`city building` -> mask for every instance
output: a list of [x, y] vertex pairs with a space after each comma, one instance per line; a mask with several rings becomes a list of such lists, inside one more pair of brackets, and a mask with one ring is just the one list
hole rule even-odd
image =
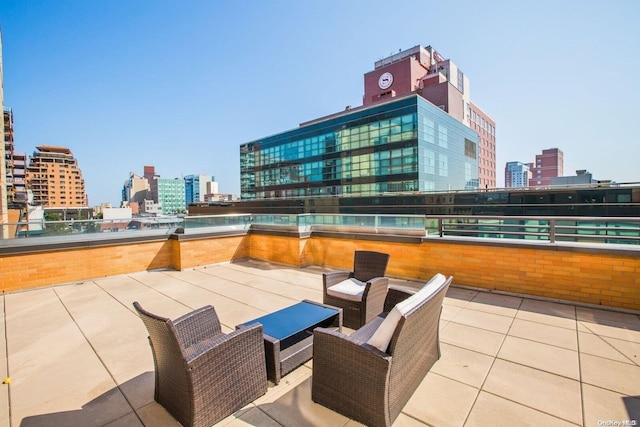
[[14, 139], [13, 111], [5, 108], [3, 112], [4, 126], [4, 144], [6, 180], [7, 202], [9, 208], [23, 208], [27, 203], [26, 171], [27, 159], [26, 153], [15, 150]]
[[257, 199], [321, 195], [326, 196], [342, 196], [477, 188], [478, 182], [477, 133], [417, 94], [408, 94], [387, 101], [360, 107], [301, 124], [299, 128], [244, 144], [240, 148], [241, 180], [241, 199]]
[[469, 79], [451, 60], [445, 59], [433, 48], [419, 45], [375, 62], [374, 69], [364, 75], [363, 105], [301, 124], [299, 128], [241, 145], [241, 199], [327, 195], [345, 196], [405, 192], [496, 188], [495, 122], [471, 100]]
[[365, 92], [362, 105], [370, 105], [415, 92], [478, 133], [478, 170], [479, 188], [496, 188], [496, 137], [494, 120], [472, 101], [470, 91], [470, 83], [468, 77], [451, 60], [446, 59], [430, 46], [424, 47], [420, 45], [387, 57], [375, 62], [373, 71], [366, 73], [364, 77]]
[[157, 203], [161, 205], [163, 215], [181, 213], [185, 211], [185, 181], [177, 178], [173, 179], [160, 178], [156, 178], [155, 181], [157, 188], [158, 199]]
[[185, 185], [186, 206], [192, 203], [205, 201], [205, 196], [211, 194], [218, 194], [218, 185], [214, 176], [206, 175], [188, 175], [184, 177]]
[[145, 199], [150, 199], [151, 195], [150, 184], [147, 178], [139, 176], [133, 172], [130, 172], [130, 177], [125, 181], [122, 192], [122, 203], [123, 207], [130, 207], [131, 203], [137, 203], [138, 205], [142, 205]]
[[30, 160], [27, 170], [27, 186], [33, 195], [33, 203], [47, 207], [79, 207], [88, 206], [88, 201], [85, 190], [85, 183], [77, 161], [68, 147], [43, 145], [37, 147]]
[[535, 163], [529, 165], [533, 176], [529, 181], [529, 187], [544, 186], [551, 185], [551, 178], [563, 176], [563, 151], [557, 148], [543, 150], [541, 154], [536, 155]]
[[143, 176], [149, 181], [147, 182], [151, 182], [154, 178], [159, 177], [159, 175], [156, 175], [154, 166], [144, 166], [143, 171]]
[[521, 162], [515, 161], [506, 163], [505, 172], [505, 188], [511, 188], [528, 187], [529, 181], [532, 177], [532, 173], [530, 169], [530, 164], [526, 164]]
[[[4, 161], [0, 161], [0, 239], [6, 239], [10, 237], [11, 232], [8, 225], [9, 219], [8, 212], [7, 197], [6, 166]], [[0, 107], [4, 112], [3, 85], [3, 76], [2, 53], [2, 34], [0, 28]], [[5, 159], [5, 144], [0, 144], [0, 158]], [[0, 126], [0, 139], [4, 140], [4, 126]]]

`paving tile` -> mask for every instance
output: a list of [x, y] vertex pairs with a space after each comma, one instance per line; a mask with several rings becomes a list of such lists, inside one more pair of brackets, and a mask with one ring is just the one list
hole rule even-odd
[[608, 338], [599, 336], [595, 334], [583, 332], [578, 332], [579, 346], [581, 354], [588, 354], [625, 363], [630, 363], [630, 361], [622, 352], [618, 350], [612, 345], [607, 342]]
[[585, 421], [584, 425], [588, 426], [609, 425], [613, 424], [603, 424], [609, 421], [626, 421], [636, 420], [636, 426], [640, 421], [640, 396], [628, 397], [624, 395], [587, 384], [583, 384], [583, 398], [585, 409]]
[[513, 362], [551, 373], [577, 380], [580, 379], [578, 356], [578, 352], [516, 337], [507, 336], [498, 354], [498, 358]]
[[278, 423], [285, 426], [298, 426], [302, 427], [323, 426], [335, 426], [347, 424], [348, 418], [321, 405], [317, 404], [311, 400], [311, 379], [309, 378], [302, 383], [273, 402], [261, 403], [257, 405], [260, 410], [267, 414]]
[[465, 308], [458, 313], [451, 321], [475, 327], [505, 334], [507, 333], [513, 320], [513, 317], [503, 316]]
[[[131, 406], [136, 410], [154, 402], [155, 380], [155, 374], [153, 366], [149, 370], [130, 379], [119, 385], [119, 388], [126, 397]], [[149, 349], [149, 353], [151, 353], [151, 349]]]
[[620, 324], [635, 327], [636, 330], [640, 330], [640, 317], [636, 314], [630, 314], [621, 312], [583, 307], [576, 307], [577, 320], [591, 323], [614, 324]]
[[463, 288], [459, 288], [452, 285], [449, 288], [445, 297], [443, 304], [457, 306], [462, 307], [466, 307], [468, 304], [479, 292]]
[[575, 330], [558, 327], [520, 319], [515, 319], [509, 331], [508, 335], [552, 345], [575, 351], [577, 351], [577, 334]]
[[595, 323], [584, 321], [578, 321], [578, 330], [581, 332], [587, 332], [596, 334], [601, 336], [619, 339], [632, 342], [640, 342], [640, 329], [635, 326], [630, 326], [626, 324], [609, 322], [610, 323], [604, 323], [604, 321], [600, 323]]
[[144, 427], [144, 426], [136, 413], [132, 412], [124, 416], [105, 425], [104, 427], [134, 427], [138, 426], [140, 427]]
[[440, 341], [470, 350], [492, 356], [496, 356], [504, 339], [505, 335], [495, 332], [449, 321], [440, 333]]
[[162, 427], [182, 427], [162, 406], [155, 402], [154, 402], [136, 410], [138, 416], [142, 421], [145, 426]]
[[615, 338], [603, 337], [603, 340], [613, 347], [619, 352], [630, 362], [640, 366], [640, 342], [632, 342], [621, 340]]
[[441, 342], [441, 356], [431, 369], [431, 371], [442, 376], [470, 385], [477, 388], [480, 388], [486, 377], [495, 358], [490, 356]]
[[631, 396], [640, 396], [640, 367], [636, 365], [616, 361], [586, 354], [580, 354], [580, 364], [582, 377], [582, 381], [587, 384], [606, 389]]
[[9, 420], [10, 416], [9, 397], [9, 386], [4, 384], [0, 384], [0, 425], [2, 420]]
[[580, 388], [580, 383], [574, 380], [497, 358], [483, 386], [483, 391], [491, 393], [575, 424], [582, 424], [582, 412]]
[[258, 398], [254, 402], [257, 406], [268, 403], [273, 403], [284, 395], [294, 390], [294, 389], [312, 376], [312, 371], [307, 364], [297, 368], [282, 378], [277, 386], [270, 382], [268, 384], [268, 389], [265, 395]]
[[523, 405], [483, 391], [479, 395], [464, 427], [478, 427], [493, 426], [497, 427], [522, 426], [528, 426], [535, 427], [542, 426], [567, 427], [577, 425]]
[[462, 426], [478, 394], [478, 389], [431, 372], [426, 376], [404, 408], [402, 412], [411, 417], [424, 421], [427, 425], [442, 426]]
[[[401, 413], [391, 426], [396, 427], [415, 427], [428, 426], [427, 424], [416, 419], [408, 416], [402, 413]], [[352, 420], [345, 426], [348, 427], [362, 426], [363, 425]]]
[[265, 413], [256, 407], [253, 407], [236, 418], [227, 423], [218, 423], [219, 426], [240, 427], [244, 426], [248, 427], [250, 426], [273, 427], [280, 427], [281, 425], [270, 417]]
[[452, 320], [462, 309], [461, 307], [449, 305], [443, 305], [441, 315], [441, 320], [448, 321]]
[[479, 292], [465, 308], [511, 317], [515, 316], [522, 302], [522, 298], [505, 295], [486, 292]]
[[11, 416], [15, 426], [23, 422], [55, 421], [51, 425], [65, 425], [67, 419], [72, 421], [80, 417], [92, 417], [103, 425], [129, 413], [132, 409], [95, 353], [56, 295], [53, 288], [43, 292], [11, 294], [8, 298], [7, 318], [8, 322], [7, 335], [12, 382], [11, 387]]
[[[153, 370], [153, 360], [147, 338], [148, 334], [140, 318], [129, 309], [91, 282], [82, 286], [67, 287], [59, 288], [56, 292], [61, 301], [86, 339], [90, 341], [92, 347], [117, 384], [121, 384], [137, 375], [141, 371]], [[100, 307], [100, 311], [93, 308], [94, 304]], [[123, 334], [122, 329], [131, 331], [127, 334]]]
[[538, 300], [524, 299], [516, 316], [519, 319], [576, 330], [576, 320], [575, 307], [570, 305]]

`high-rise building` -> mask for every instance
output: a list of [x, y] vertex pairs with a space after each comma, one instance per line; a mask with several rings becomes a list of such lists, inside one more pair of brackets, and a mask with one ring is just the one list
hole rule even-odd
[[530, 168], [530, 164], [526, 164], [518, 161], [515, 161], [506, 163], [505, 172], [505, 187], [510, 188], [527, 187], [532, 176]]
[[557, 148], [543, 150], [541, 154], [536, 155], [536, 162], [529, 165], [532, 173], [532, 177], [529, 181], [529, 186], [533, 187], [540, 186], [547, 186], [551, 184], [551, 178], [563, 176], [563, 151]]
[[[6, 166], [4, 161], [0, 161], [0, 239], [8, 239], [10, 236], [10, 232], [8, 224], [7, 187], [6, 178]], [[2, 53], [2, 34], [0, 29], [0, 107], [4, 112], [3, 87], [3, 76]], [[0, 159], [5, 159], [5, 148], [4, 144], [0, 144]], [[0, 126], [0, 139], [4, 141], [4, 126]]]
[[4, 109], [3, 115], [4, 119], [4, 143], [6, 172], [7, 202], [9, 207], [18, 208], [25, 207], [28, 201], [26, 183], [26, 168], [27, 162], [26, 153], [15, 150], [14, 139], [13, 114], [12, 110], [8, 109]]
[[442, 56], [431, 46], [424, 47], [419, 45], [375, 62], [373, 71], [366, 73], [364, 77], [365, 92], [362, 103], [366, 106], [415, 92], [478, 133], [478, 184], [480, 188], [496, 188], [496, 144], [495, 121], [471, 100], [469, 79], [456, 64]]
[[299, 128], [240, 145], [241, 180], [241, 199], [247, 199], [324, 195], [372, 195], [389, 192], [411, 192], [478, 188], [477, 133], [415, 93], [387, 101], [353, 109], [301, 124]]
[[348, 106], [345, 111], [301, 124], [299, 128], [245, 144], [240, 147], [241, 181], [241, 199], [250, 199], [321, 195], [363, 195], [383, 193], [466, 189], [495, 187], [495, 123], [471, 101], [468, 79], [456, 65], [442, 57], [431, 47], [418, 46], [376, 62], [374, 70], [363, 75], [365, 91], [362, 107], [352, 108]]
[[211, 194], [210, 192], [214, 186], [217, 190], [217, 183], [215, 183], [215, 177], [208, 175], [188, 175], [184, 177], [185, 185], [186, 207], [191, 203], [198, 202], [204, 202], [206, 194]]
[[37, 147], [31, 158], [27, 171], [27, 188], [33, 192], [33, 203], [47, 207], [77, 207], [88, 206], [84, 180], [77, 161], [68, 147], [43, 145]]

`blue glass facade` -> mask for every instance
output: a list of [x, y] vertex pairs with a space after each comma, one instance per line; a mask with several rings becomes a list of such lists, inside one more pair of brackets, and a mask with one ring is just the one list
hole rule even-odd
[[428, 191], [477, 188], [478, 176], [477, 143], [479, 135], [416, 94], [393, 101], [344, 113], [304, 125], [296, 129], [240, 145], [241, 181], [241, 199], [255, 199], [325, 195], [371, 195], [390, 192]]

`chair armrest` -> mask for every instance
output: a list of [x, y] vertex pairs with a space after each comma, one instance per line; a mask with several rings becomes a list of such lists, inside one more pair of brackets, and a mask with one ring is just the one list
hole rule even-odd
[[384, 312], [390, 312], [394, 308], [396, 304], [403, 301], [412, 295], [413, 293], [406, 291], [398, 289], [393, 288], [389, 288], [384, 302]]
[[384, 303], [388, 290], [389, 279], [385, 277], [378, 277], [370, 280], [366, 283], [362, 298], [363, 308], [366, 309], [365, 322], [368, 322], [384, 311]]
[[[349, 370], [353, 369], [353, 363], [364, 363], [372, 362], [382, 366], [386, 366], [391, 363], [392, 358], [389, 354], [384, 352], [373, 346], [367, 344], [361, 340], [337, 331], [331, 328], [326, 328], [318, 327], [313, 330], [314, 336], [314, 363], [315, 365], [317, 355], [320, 359], [330, 356], [333, 361], [331, 363], [345, 367]], [[360, 357], [355, 360], [354, 357]], [[341, 364], [338, 362], [345, 362]]]
[[264, 351], [263, 330], [262, 325], [257, 323], [249, 326], [241, 325], [235, 330], [227, 334], [222, 334], [215, 339], [208, 341], [189, 356], [187, 362], [192, 370], [204, 369], [209, 370], [216, 376], [224, 374], [225, 369], [234, 369], [238, 366], [252, 367], [256, 374], [264, 373], [266, 382], [266, 369]]
[[335, 272], [323, 273], [323, 289], [325, 293], [327, 288], [340, 282], [348, 279], [353, 277], [353, 272], [341, 271], [337, 271]]
[[179, 340], [182, 347], [186, 348], [204, 340], [211, 339], [222, 333], [220, 323], [214, 308], [211, 306], [206, 306], [186, 314], [178, 318], [172, 322], [177, 334]]

